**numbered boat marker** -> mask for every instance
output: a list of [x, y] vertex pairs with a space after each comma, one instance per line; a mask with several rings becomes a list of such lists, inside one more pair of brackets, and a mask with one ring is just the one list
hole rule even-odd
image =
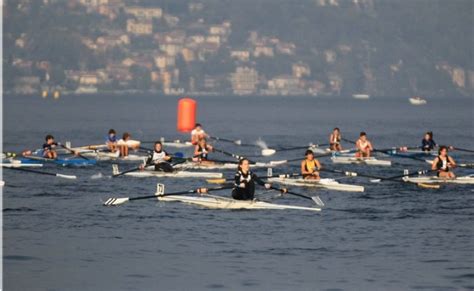
[[164, 184], [158, 183], [157, 186], [156, 193], [154, 193], [158, 196], [162, 196], [164, 194], [165, 186]]

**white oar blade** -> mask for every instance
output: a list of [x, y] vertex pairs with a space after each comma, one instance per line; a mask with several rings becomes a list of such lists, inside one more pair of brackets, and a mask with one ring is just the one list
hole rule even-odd
[[77, 176], [73, 175], [66, 175], [57, 173], [56, 176], [61, 178], [68, 179], [77, 179]]
[[233, 142], [237, 145], [241, 145], [242, 143], [242, 141], [240, 140], [236, 140]]
[[261, 153], [263, 157], [264, 156], [270, 156], [276, 153], [276, 150], [272, 149], [262, 149]]
[[129, 198], [110, 198], [106, 201], [105, 201], [103, 205], [106, 206], [117, 206], [123, 204], [128, 201], [129, 201]]
[[381, 179], [371, 179], [370, 182], [373, 183], [377, 183], [381, 182]]
[[312, 198], [312, 199], [318, 206], [323, 207], [325, 206], [324, 202], [321, 200], [319, 196], [314, 196], [310, 198]]
[[270, 161], [270, 164], [273, 165], [279, 165], [284, 164], [288, 162], [288, 160], [281, 160], [277, 161]]

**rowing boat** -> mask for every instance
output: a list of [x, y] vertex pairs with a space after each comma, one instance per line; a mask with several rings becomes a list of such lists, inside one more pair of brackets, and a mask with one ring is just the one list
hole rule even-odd
[[98, 162], [94, 159], [87, 160], [85, 159], [73, 157], [71, 158], [61, 158], [53, 159], [45, 158], [37, 156], [28, 156], [26, 157], [18, 159], [21, 163], [25, 163], [29, 164], [45, 162], [46, 163], [52, 163], [64, 166], [87, 166], [94, 165]]
[[88, 152], [80, 153], [84, 156], [93, 158], [100, 161], [109, 161], [111, 160], [116, 162], [119, 161], [125, 162], [129, 161], [134, 162], [138, 161], [142, 161], [147, 158], [146, 156], [142, 156], [133, 154], [129, 154], [128, 156], [124, 157], [120, 157], [118, 151], [114, 153], [110, 152], [95, 151], [93, 152]]
[[403, 180], [407, 182], [416, 183], [428, 183], [426, 184], [434, 183], [442, 183], [463, 184], [474, 184], [474, 176], [472, 175], [468, 175], [470, 176], [465, 176], [457, 177], [453, 179], [446, 179], [435, 176], [430, 176], [408, 177], [404, 177]]
[[436, 156], [436, 153], [432, 152], [423, 151], [420, 149], [413, 149], [404, 151], [400, 151], [396, 149], [393, 149], [391, 150], [383, 152], [385, 153], [392, 156], [407, 157], [424, 158], [429, 157]]
[[208, 208], [215, 209], [227, 209], [232, 210], [243, 209], [254, 210], [258, 209], [273, 210], [285, 210], [289, 209], [298, 210], [321, 211], [321, 208], [308, 207], [287, 205], [270, 203], [262, 201], [254, 200], [236, 200], [224, 197], [206, 194], [199, 197], [191, 196], [172, 195], [168, 196], [157, 196], [159, 201], [172, 202], [179, 202], [196, 205]]
[[125, 173], [124, 175], [135, 177], [145, 178], [146, 177], [162, 177], [183, 178], [222, 178], [223, 174], [222, 173], [212, 172], [199, 172], [183, 171], [169, 172], [155, 171], [146, 170], [142, 171]]
[[273, 178], [269, 178], [268, 181], [271, 182], [276, 182], [287, 185], [309, 187], [323, 188], [325, 189], [338, 191], [357, 192], [364, 192], [364, 188], [363, 186], [348, 184], [343, 184], [333, 179], [326, 178], [318, 180], [305, 179], [301, 178], [294, 178], [277, 177]]
[[334, 156], [336, 157], [331, 157], [332, 162], [338, 164], [361, 164], [379, 166], [391, 166], [391, 161], [387, 160], [380, 160], [373, 157], [365, 158], [359, 158], [352, 156]]
[[211, 178], [209, 179], [218, 178], [222, 178], [224, 174], [215, 172], [206, 172], [184, 171], [180, 170], [180, 171], [169, 172], [159, 171], [154, 170], [154, 166], [147, 166], [144, 170], [138, 171], [134, 170], [130, 171], [126, 171], [122, 173], [120, 171], [117, 164], [112, 165], [113, 175], [124, 175], [143, 178], [148, 177], [164, 177], [187, 178]]
[[420, 97], [416, 96], [414, 97], [408, 98], [410, 103], [410, 104], [415, 105], [423, 105], [427, 104], [427, 100], [424, 99]]

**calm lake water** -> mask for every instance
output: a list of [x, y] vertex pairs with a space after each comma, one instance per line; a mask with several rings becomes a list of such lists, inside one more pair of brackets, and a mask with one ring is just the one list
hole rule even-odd
[[[293, 191], [310, 195], [319, 195], [327, 205], [321, 213], [297, 211], [236, 211], [212, 210], [176, 203], [161, 203], [154, 200], [141, 200], [110, 208], [101, 205], [107, 198], [152, 195], [158, 182], [165, 183], [167, 191], [187, 190], [207, 185], [204, 180], [159, 178], [138, 179], [131, 177], [111, 178], [111, 163], [105, 162], [89, 168], [68, 168], [46, 165], [43, 170], [78, 175], [77, 181], [6, 170], [2, 173], [7, 185], [3, 188], [4, 290], [356, 290], [451, 290], [474, 289], [474, 193], [472, 185], [446, 185], [437, 190], [390, 182], [372, 183], [366, 178], [344, 178], [339, 181], [365, 186], [365, 193], [350, 193], [292, 187]], [[406, 98], [374, 98], [365, 102], [351, 98], [229, 97], [202, 97], [198, 100], [198, 118], [213, 135], [254, 143], [259, 137], [273, 147], [301, 146], [310, 143], [325, 143], [333, 127], [340, 127], [345, 138], [355, 139], [360, 131], [366, 131], [377, 148], [406, 145], [418, 145], [424, 132], [432, 129], [438, 143], [473, 149], [473, 99], [450, 98], [429, 100], [426, 106], [411, 106]], [[188, 138], [176, 132], [176, 107], [178, 98], [154, 96], [66, 96], [57, 101], [35, 97], [18, 97], [4, 96], [4, 151], [19, 151], [40, 147], [46, 134], [51, 133], [60, 141], [71, 141], [73, 145], [100, 144], [110, 127], [121, 133], [128, 130], [134, 139]], [[393, 167], [373, 167], [333, 165], [327, 157], [320, 160], [327, 168], [352, 170], [363, 173], [387, 176], [402, 174], [403, 169], [427, 169], [430, 165], [407, 159], [392, 158]], [[277, 203], [310, 206], [309, 202], [292, 196], [277, 198], [275, 193], [259, 189], [259, 198]], [[221, 143], [218, 148], [254, 157], [260, 150]], [[278, 153], [270, 159], [276, 160], [303, 156], [301, 151]], [[452, 156], [460, 162], [472, 162], [474, 156], [457, 152]], [[296, 162], [273, 170], [280, 173], [298, 171]], [[471, 169], [456, 169], [459, 175], [473, 174]], [[119, 165], [123, 169], [134, 167], [133, 163]], [[224, 171], [225, 176], [231, 177], [234, 171]], [[325, 172], [324, 177], [337, 177]], [[216, 154], [216, 158], [229, 159]], [[218, 194], [229, 196], [227, 191]], [[263, 175], [265, 170], [255, 170]]]

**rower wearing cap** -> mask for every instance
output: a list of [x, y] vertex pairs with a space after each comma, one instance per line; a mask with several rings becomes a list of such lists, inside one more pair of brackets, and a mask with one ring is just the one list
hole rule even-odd
[[422, 141], [422, 143], [421, 147], [423, 151], [428, 152], [433, 151], [436, 146], [437, 148], [437, 145], [433, 138], [433, 132], [429, 131], [427, 132], [426, 132]]
[[367, 138], [367, 136], [365, 132], [361, 132], [359, 138], [356, 142], [356, 147], [357, 151], [355, 155], [356, 157], [361, 158], [367, 158], [371, 156], [371, 152], [373, 151], [373, 147], [371, 143]]
[[271, 184], [267, 183], [263, 181], [255, 174], [250, 170], [249, 160], [245, 158], [239, 161], [238, 168], [236, 173], [234, 177], [234, 187], [232, 191], [232, 195], [233, 199], [240, 200], [253, 200], [255, 192], [255, 183], [265, 187], [267, 189], [271, 189]]
[[57, 154], [56, 150], [55, 150], [58, 145], [57, 141], [56, 143], [53, 136], [51, 135], [47, 135], [45, 138], [46, 143], [42, 145], [44, 146], [42, 147], [43, 151], [43, 157], [51, 159], [55, 159], [57, 158]]
[[106, 144], [109, 151], [113, 153], [117, 151], [117, 139], [116, 132], [114, 129], [110, 129], [106, 138]]
[[[175, 171], [170, 163], [171, 159], [171, 157], [165, 150], [164, 152], [162, 144], [159, 140], [154, 143], [154, 149], [153, 153], [149, 156], [145, 164], [146, 165], [154, 165], [155, 172], [156, 171], [171, 172]], [[143, 170], [144, 166], [140, 168]]]
[[342, 149], [342, 147], [340, 143], [342, 138], [341, 136], [340, 129], [336, 127], [337, 128], [334, 128], [329, 138], [330, 150], [333, 151], [341, 151]]
[[308, 150], [304, 153], [306, 158], [301, 163], [301, 173], [304, 179], [320, 180], [319, 172], [320, 168], [321, 170], [321, 165], [319, 161], [318, 160], [314, 158], [314, 154], [312, 150]]
[[205, 139], [209, 137], [205, 131], [203, 129], [201, 124], [200, 123], [196, 123], [195, 127], [191, 132], [191, 142], [193, 145], [197, 145], [201, 139]]
[[437, 172], [437, 176], [441, 178], [449, 179], [453, 179], [457, 176], [451, 171], [456, 165], [455, 161], [449, 156], [448, 155], [448, 147], [444, 146], [440, 146], [438, 153], [438, 155], [434, 160], [432, 164], [432, 170], [436, 170]]
[[196, 145], [195, 144], [194, 156], [193, 160], [196, 161], [200, 162], [204, 161], [208, 161], [208, 153], [212, 151], [213, 151], [213, 147], [207, 143], [206, 139], [202, 138], [204, 139], [200, 139]]

